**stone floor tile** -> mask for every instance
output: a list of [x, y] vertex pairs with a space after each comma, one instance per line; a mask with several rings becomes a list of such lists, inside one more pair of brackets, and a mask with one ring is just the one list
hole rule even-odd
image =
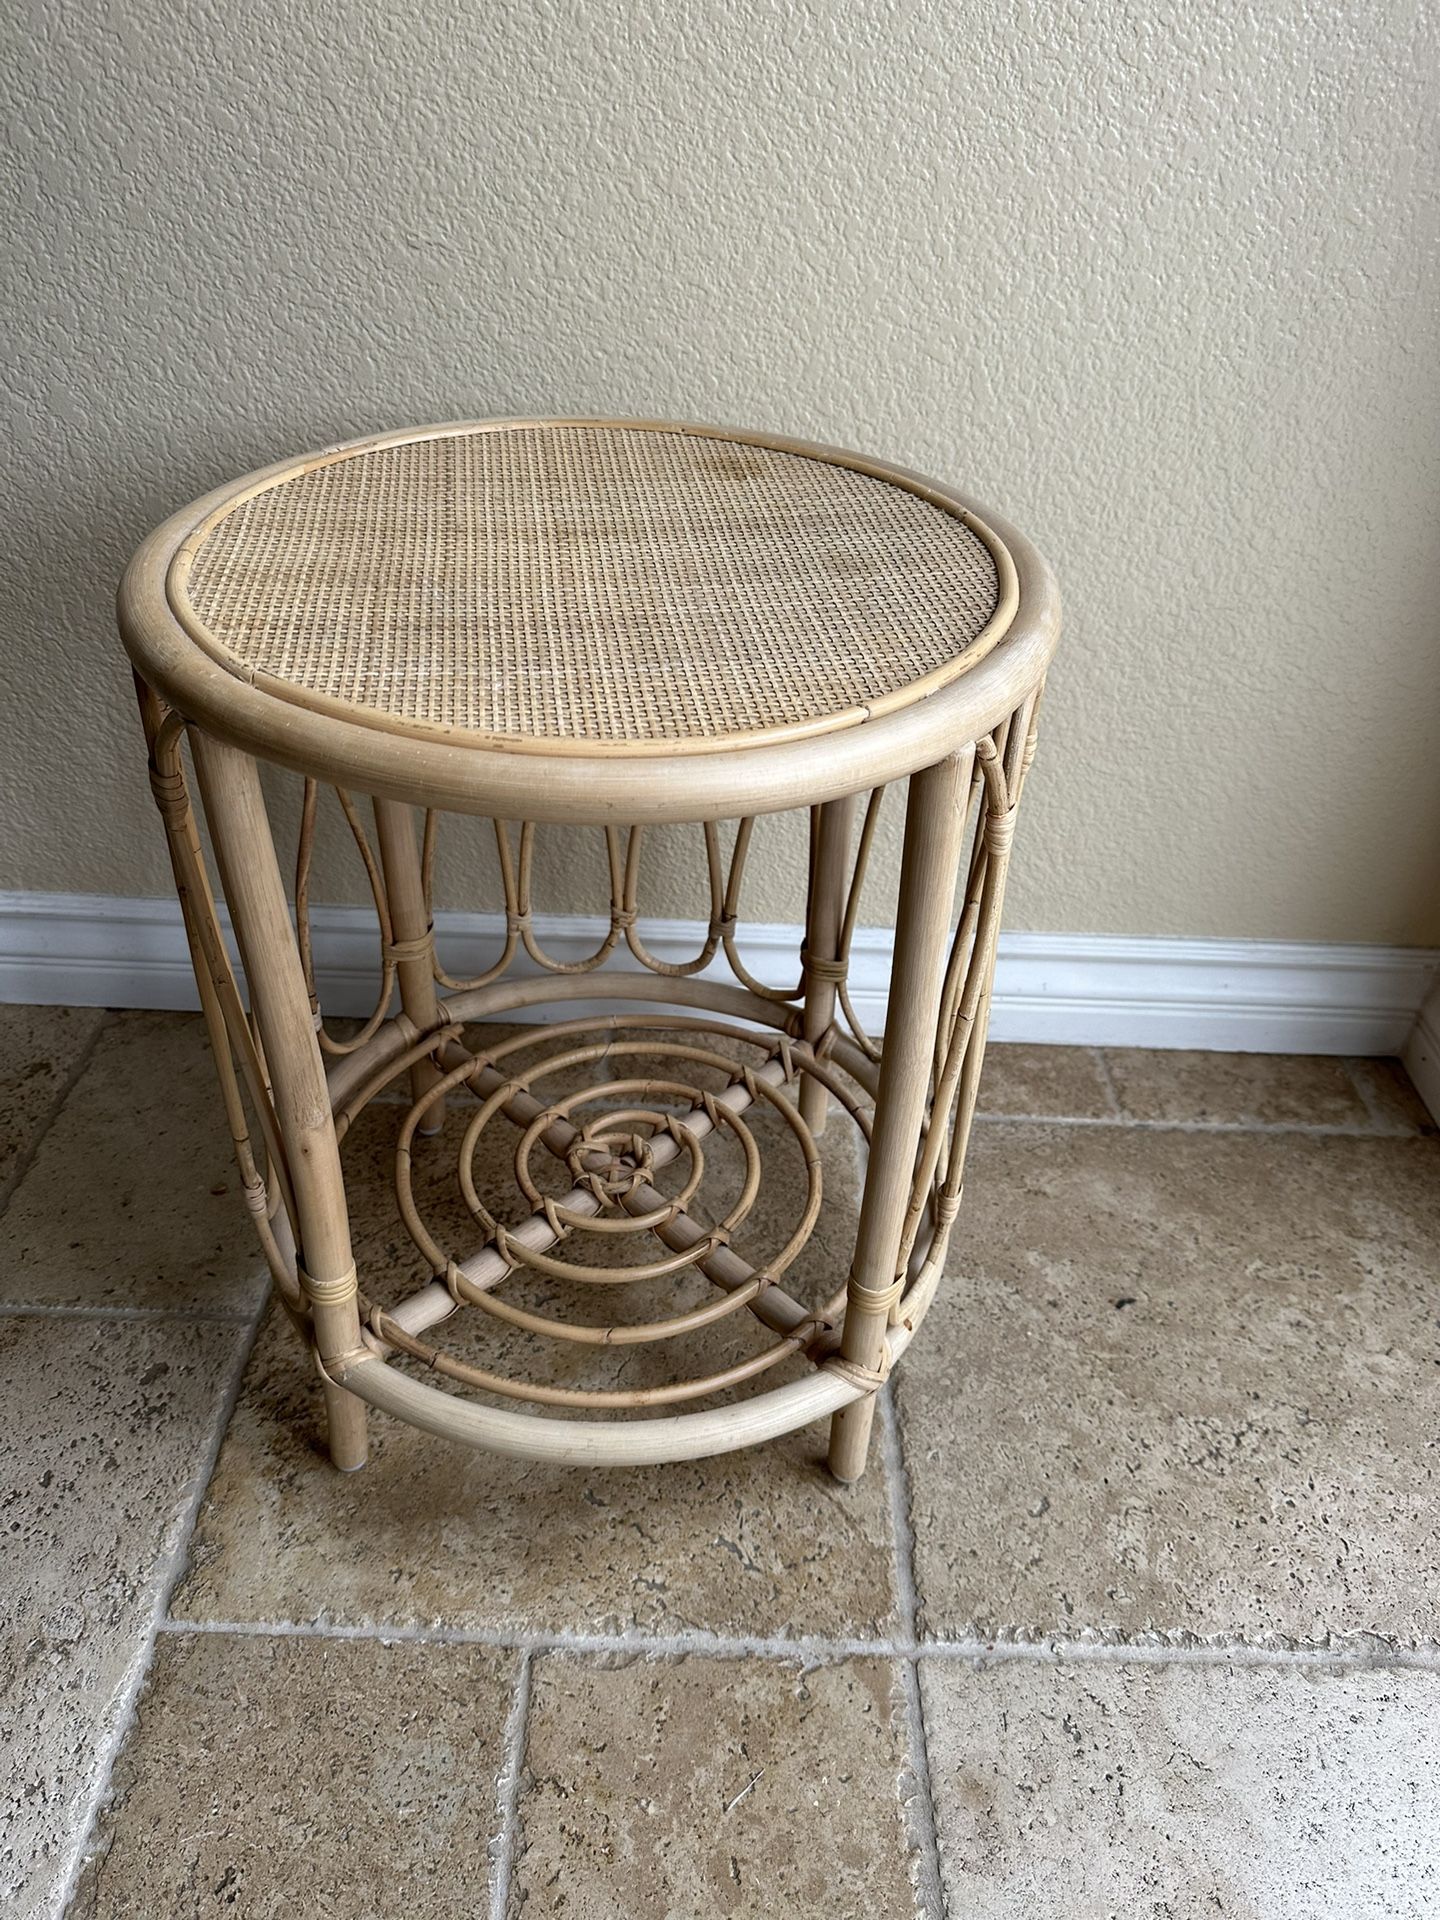
[[1165, 1920], [1316, 1920], [1410, 1920], [1440, 1911], [1440, 1840], [1435, 1783], [1440, 1767], [1440, 1677], [1429, 1673], [1219, 1666], [1061, 1665], [1024, 1660], [979, 1669], [930, 1660], [921, 1668], [928, 1751], [949, 1910], [970, 1920], [1111, 1920], [1111, 1916], [1163, 1916]]
[[1435, 1304], [1440, 1272], [1440, 1143], [1418, 1140], [995, 1125], [977, 1131], [950, 1278], [896, 1377], [910, 1477], [923, 1622], [930, 1633], [1030, 1636], [1137, 1633], [1310, 1642], [1370, 1634], [1407, 1645], [1440, 1637], [1440, 1538], [1433, 1527], [1440, 1373], [1435, 1364]]
[[245, 1337], [243, 1329], [218, 1323], [0, 1316], [6, 1464], [0, 1501], [5, 1546], [0, 1561], [0, 1745], [13, 1767], [0, 1789], [0, 1909], [13, 1916], [48, 1913], [83, 1825], [104, 1757], [141, 1664], [154, 1607], [165, 1583]]
[[0, 1194], [43, 1129], [76, 1066], [107, 1017], [103, 1010], [0, 1005]]
[[684, 1915], [735, 1915], [750, 1920], [870, 1920], [913, 1912], [901, 1788], [905, 1747], [895, 1678], [888, 1661], [864, 1658], [802, 1671], [785, 1663], [702, 1659], [607, 1661], [549, 1654], [535, 1664], [510, 1915], [531, 1920], [563, 1915], [568, 1920], [667, 1920]]
[[498, 1822], [496, 1789], [516, 1656], [483, 1647], [162, 1634], [134, 1730], [116, 1767], [111, 1804], [70, 1910], [71, 1920], [127, 1920], [231, 1913], [252, 1920], [323, 1914], [330, 1920], [457, 1920], [488, 1912], [492, 1846]]
[[93, 1055], [0, 1219], [0, 1300], [14, 1304], [98, 1305], [245, 1312], [259, 1306], [267, 1281], [233, 1162], [218, 1086], [199, 1016], [135, 1014], [118, 1017], [100, 1034]]
[[1159, 1122], [1367, 1127], [1371, 1117], [1342, 1059], [1332, 1057], [1129, 1049], [1112, 1049], [1105, 1054], [1124, 1115], [1132, 1119]]
[[980, 1114], [1054, 1118], [1107, 1118], [1115, 1111], [1096, 1052], [1088, 1048], [992, 1043], [985, 1052], [977, 1109]]
[[1402, 1062], [1393, 1058], [1350, 1058], [1345, 1063], [1378, 1127], [1385, 1132], [1432, 1135], [1440, 1131], [1440, 1123], [1431, 1114], [1413, 1084]]

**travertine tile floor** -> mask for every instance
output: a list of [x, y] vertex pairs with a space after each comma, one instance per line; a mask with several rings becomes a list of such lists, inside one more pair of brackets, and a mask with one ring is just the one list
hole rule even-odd
[[0, 1824], [0, 1907], [7, 1915], [440, 1917], [947, 1916], [951, 1920], [1440, 1915], [1440, 1347], [1440, 1137], [1390, 1063], [994, 1048], [952, 1276], [931, 1321], [886, 1394], [872, 1474], [850, 1491], [825, 1477], [818, 1429], [759, 1452], [644, 1474], [565, 1473], [461, 1454], [376, 1418], [368, 1471], [339, 1478], [318, 1454], [318, 1405], [305, 1367], [264, 1301], [196, 1021], [179, 1017], [0, 1008], [0, 1361], [6, 1373], [0, 1659], [7, 1806]]

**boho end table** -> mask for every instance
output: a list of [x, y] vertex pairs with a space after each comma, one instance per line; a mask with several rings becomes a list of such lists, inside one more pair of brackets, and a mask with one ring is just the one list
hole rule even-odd
[[[151, 769], [245, 1193], [280, 1297], [315, 1358], [337, 1467], [364, 1465], [371, 1406], [438, 1435], [525, 1458], [624, 1465], [722, 1453], [831, 1416], [830, 1467], [844, 1481], [863, 1472], [877, 1388], [918, 1330], [939, 1284], [961, 1193], [1012, 833], [1060, 614], [1052, 577], [1028, 541], [945, 486], [859, 454], [734, 431], [644, 421], [498, 420], [373, 437], [279, 464], [199, 500], [154, 532], [129, 566], [119, 621], [139, 684]], [[378, 921], [380, 999], [357, 1035], [327, 1031], [315, 992], [309, 921], [310, 866], [320, 786], [332, 787], [366, 865]], [[744, 961], [741, 889], [756, 816], [808, 809], [809, 882], [794, 986], [764, 985]], [[491, 821], [504, 916], [493, 965], [458, 981], [437, 960], [430, 897], [436, 824], [447, 813]], [[356, 1272], [342, 1156], [344, 1136], [372, 1102], [391, 1119], [397, 1213], [430, 1275], [400, 1292], [386, 1272]], [[588, 958], [556, 959], [531, 911], [536, 826], [601, 829], [609, 887], [609, 926]], [[883, 1045], [855, 1019], [846, 971], [884, 790], [901, 782], [906, 800], [896, 936]], [[690, 823], [709, 883], [709, 926], [694, 957], [664, 962], [646, 944], [638, 917], [641, 837], [655, 823]], [[868, 1144], [854, 1257], [820, 1300], [797, 1298], [785, 1282], [825, 1203], [818, 1137], [833, 1112]], [[768, 1245], [753, 1231], [764, 1140], [798, 1156], [798, 1220]], [[294, 898], [283, 882], [257, 762], [301, 776]], [[442, 1232], [414, 1174], [416, 1156], [464, 1121], [450, 1192], [466, 1232]], [[663, 1355], [658, 1382], [595, 1385], [586, 1363], [640, 1343]], [[480, 1192], [476, 1147], [492, 1128], [514, 1128], [514, 1193]], [[181, 754], [186, 739], [247, 991], [227, 950]], [[721, 1321], [748, 1333], [741, 1356], [716, 1371], [685, 1366], [686, 1345]], [[551, 1054], [535, 1064], [494, 1020], [540, 1009]], [[730, 1204], [706, 1203], [706, 1172], [727, 1154], [739, 1170]], [[481, 1365], [459, 1329], [478, 1314], [504, 1343]]]

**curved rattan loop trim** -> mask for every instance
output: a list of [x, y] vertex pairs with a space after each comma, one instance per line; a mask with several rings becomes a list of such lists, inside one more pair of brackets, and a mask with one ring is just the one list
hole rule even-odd
[[396, 949], [384, 880], [355, 807], [347, 791], [337, 787], [334, 791], [364, 868], [378, 922], [381, 960], [381, 981], [374, 1010], [359, 1032], [346, 1042], [330, 1036], [323, 1022], [314, 973], [309, 901], [309, 888], [317, 810], [318, 782], [306, 778], [304, 785], [294, 881], [297, 943], [319, 1043], [324, 1052], [337, 1057], [352, 1053], [367, 1043], [387, 1017], [393, 993], [397, 961], [404, 956]]
[[[495, 838], [506, 902], [507, 930], [500, 954], [492, 966], [476, 976], [463, 978], [452, 976], [441, 965], [437, 953], [432, 962], [434, 977], [441, 984], [454, 991], [472, 991], [484, 987], [502, 976], [512, 963], [520, 941], [507, 826], [503, 821], [495, 820], [491, 824]], [[433, 808], [426, 808], [422, 841], [422, 892], [427, 918], [434, 928], [433, 877], [438, 815]]]
[[984, 811], [974, 839], [965, 900], [951, 945], [938, 1022], [932, 1102], [901, 1234], [898, 1262], [902, 1270], [909, 1264], [921, 1222], [928, 1209], [933, 1223], [932, 1251], [944, 1248], [957, 1213], [983, 1055], [991, 983], [1014, 822], [1025, 775], [1034, 756], [1037, 690], [1003, 729], [976, 744], [977, 779], [973, 789], [984, 791]]
[[735, 975], [749, 992], [773, 1003], [781, 1004], [796, 1001], [804, 995], [803, 977], [792, 989], [774, 988], [760, 981], [750, 972], [741, 959], [735, 934], [738, 923], [742, 888], [755, 822], [754, 815], [739, 820], [735, 844], [732, 853], [721, 917], [722, 940], [727, 961]]
[[616, 916], [616, 924], [624, 927], [627, 944], [635, 959], [654, 973], [671, 978], [681, 978], [701, 972], [713, 959], [726, 926], [724, 890], [721, 869], [718, 828], [712, 821], [702, 824], [706, 857], [710, 905], [708, 934], [700, 951], [693, 959], [682, 963], [663, 962], [650, 953], [641, 939], [636, 927], [640, 855], [644, 832], [642, 826], [631, 826], [626, 847], [623, 896], [623, 916]]
[[877, 787], [869, 794], [842, 918], [839, 952], [843, 970], [837, 985], [837, 997], [843, 1017], [857, 1042], [871, 1059], [877, 1062], [881, 1059], [881, 1048], [866, 1032], [854, 1008], [848, 985], [848, 972], [861, 899], [885, 788]]
[[[623, 912], [624, 875], [618, 830], [612, 827], [604, 827], [610, 890], [610, 924], [600, 943], [591, 955], [574, 962], [559, 962], [543, 950], [534, 936], [532, 924], [532, 895], [533, 849], [536, 822], [527, 819], [521, 826], [519, 852], [518, 888], [511, 913], [529, 958], [549, 972], [559, 974], [589, 973], [600, 967], [617, 946], [622, 929], [616, 917]], [[507, 880], [507, 907], [510, 899], [510, 887]], [[508, 837], [506, 833], [506, 853], [508, 858]]]

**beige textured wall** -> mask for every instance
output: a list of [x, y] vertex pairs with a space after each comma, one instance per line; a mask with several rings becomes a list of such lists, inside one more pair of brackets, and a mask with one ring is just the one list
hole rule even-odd
[[[0, 725], [4, 730], [0, 886], [139, 893], [167, 887], [109, 607], [114, 579], [139, 535], [175, 503], [275, 455], [374, 428], [487, 412], [601, 410], [717, 418], [855, 444], [950, 476], [1027, 527], [1058, 567], [1070, 615], [1020, 851], [1012, 924], [1037, 929], [1428, 941], [1440, 939], [1440, 568], [1435, 5], [1283, 0], [1268, 6], [950, 4], [785, 6], [746, 0], [441, 5], [439, 0], [104, 6], [41, 4], [3, 60], [16, 206], [0, 330], [13, 349], [0, 489]], [[764, 918], [797, 916], [795, 837], [771, 834], [752, 907]], [[682, 847], [656, 862], [655, 910], [687, 911], [694, 856]], [[584, 906], [592, 851], [558, 862], [544, 905]], [[444, 891], [475, 903], [478, 869], [455, 854]]]

